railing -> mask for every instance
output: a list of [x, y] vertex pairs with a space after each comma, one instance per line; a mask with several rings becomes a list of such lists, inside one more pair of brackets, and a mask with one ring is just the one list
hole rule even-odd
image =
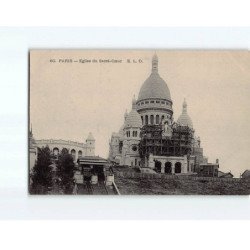
[[116, 184], [115, 183], [114, 181], [112, 184], [114, 190], [117, 195], [121, 195], [119, 190]]
[[59, 139], [60, 140], [48, 139], [43, 139], [41, 140], [35, 140], [35, 143], [38, 144], [59, 144], [72, 145], [77, 146], [84, 147], [86, 144], [78, 142], [68, 140], [67, 142], [67, 140], [63, 140]]

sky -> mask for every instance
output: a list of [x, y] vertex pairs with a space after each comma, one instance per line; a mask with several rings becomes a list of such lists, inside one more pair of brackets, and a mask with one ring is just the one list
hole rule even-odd
[[250, 133], [249, 129], [250, 117], [250, 52], [242, 50], [92, 50], [32, 50], [30, 61], [30, 120], [32, 124], [33, 134], [36, 139], [63, 139], [84, 142], [90, 130], [96, 139], [96, 155], [107, 157], [109, 140], [112, 132], [117, 132], [123, 123], [125, 110], [131, 111], [133, 94], [137, 99], [140, 88], [151, 72], [151, 62], [152, 56], [156, 51], [159, 61], [158, 65], [160, 75], [166, 82], [170, 91], [173, 104], [175, 121], [181, 113], [183, 101], [186, 97], [188, 112], [193, 122], [195, 134], [201, 138], [201, 145], [204, 151], [204, 155], [208, 157], [209, 162], [214, 162], [218, 158], [220, 162], [220, 171], [231, 171], [236, 177], [246, 169], [250, 169], [248, 157], [250, 146]]

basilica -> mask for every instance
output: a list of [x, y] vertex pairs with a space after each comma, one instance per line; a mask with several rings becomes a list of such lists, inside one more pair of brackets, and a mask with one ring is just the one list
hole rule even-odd
[[207, 158], [203, 156], [203, 150], [201, 146], [200, 138], [196, 135], [193, 126], [192, 120], [188, 114], [187, 103], [185, 99], [183, 103], [182, 112], [175, 122], [173, 118], [173, 102], [171, 98], [170, 91], [166, 83], [161, 77], [158, 72], [158, 58], [156, 54], [152, 57], [152, 69], [149, 76], [142, 85], [137, 99], [133, 97], [131, 109], [129, 113], [125, 112], [124, 117], [124, 122], [118, 132], [112, 134], [109, 144], [109, 160], [117, 164], [121, 165], [151, 169], [159, 173], [178, 174], [187, 174], [198, 173], [202, 166], [217, 166], [217, 168], [212, 167], [213, 175], [216, 168], [218, 171], [218, 163], [212, 164], [207, 163]]

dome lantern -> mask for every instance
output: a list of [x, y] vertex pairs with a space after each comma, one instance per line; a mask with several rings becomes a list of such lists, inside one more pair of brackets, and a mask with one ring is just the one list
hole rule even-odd
[[158, 58], [156, 54], [155, 53], [152, 59], [152, 73], [158, 73]]
[[186, 99], [184, 97], [183, 108], [183, 113], [187, 113], [187, 106]]

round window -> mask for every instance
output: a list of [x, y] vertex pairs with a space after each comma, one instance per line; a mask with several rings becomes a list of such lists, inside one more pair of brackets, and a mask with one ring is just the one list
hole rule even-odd
[[133, 151], [137, 151], [137, 146], [134, 145], [132, 148]]

